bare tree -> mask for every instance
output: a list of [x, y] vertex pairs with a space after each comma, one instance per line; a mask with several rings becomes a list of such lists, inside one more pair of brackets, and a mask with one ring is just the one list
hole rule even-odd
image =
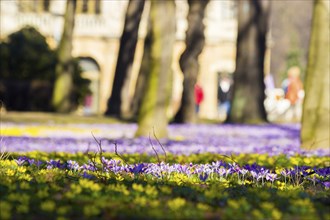
[[146, 36], [144, 40], [144, 46], [143, 55], [139, 72], [138, 76], [134, 93], [134, 96], [130, 104], [130, 109], [124, 117], [131, 120], [136, 120], [138, 115], [138, 111], [141, 107], [142, 99], [146, 89], [145, 85], [147, 81], [148, 73], [150, 68], [151, 52], [151, 35], [150, 22], [150, 18], [148, 18], [147, 32]]
[[189, 10], [187, 18], [188, 22], [188, 28], [186, 32], [186, 48], [180, 58], [180, 67], [184, 75], [183, 86], [183, 90], [180, 108], [175, 117], [175, 122], [182, 123], [194, 123], [196, 120], [195, 106], [194, 87], [196, 83], [199, 70], [198, 58], [202, 51], [205, 44], [205, 37], [204, 32], [205, 26], [203, 22], [204, 17], [205, 13], [205, 9], [209, 1], [207, 0], [202, 1], [188, 0]]
[[171, 91], [171, 80], [172, 71], [171, 66], [172, 62], [173, 50], [175, 39], [176, 24], [175, 15], [175, 4], [173, 0], [168, 1], [151, 1], [150, 20], [151, 27], [150, 63], [149, 70], [147, 73], [147, 81], [145, 87], [145, 92], [143, 96], [138, 118], [138, 129], [135, 136], [148, 136], [154, 130], [158, 137], [162, 138], [167, 136], [167, 129], [168, 121], [166, 113], [169, 102], [169, 98]]
[[314, 6], [312, 28], [309, 50], [309, 54], [307, 70], [305, 81], [305, 97], [303, 107], [302, 128], [301, 133], [302, 147], [306, 149], [323, 147], [324, 148], [329, 149], [330, 145], [330, 99], [329, 90], [330, 92], [330, 60], [329, 53], [330, 49], [329, 38], [330, 35], [329, 30], [329, 12], [330, 2], [327, 0], [314, 0]]
[[257, 123], [267, 121], [267, 117], [264, 105], [265, 94], [264, 91], [265, 87], [263, 79], [264, 79], [264, 58], [266, 47], [266, 36], [269, 24], [270, 4], [271, 4], [269, 0], [251, 0], [247, 1], [237, 1], [238, 7], [238, 33], [237, 42], [236, 69], [234, 75], [234, 90], [233, 99], [231, 105], [231, 109], [226, 122], [243, 123]]
[[56, 77], [53, 94], [52, 101], [53, 108], [58, 112], [68, 112], [72, 109], [71, 96], [73, 84], [73, 76], [74, 66], [71, 55], [72, 49], [72, 42], [75, 20], [76, 0], [67, 0], [66, 9], [64, 20], [64, 25], [63, 32], [57, 52], [58, 62], [56, 66]]
[[117, 117], [122, 117], [121, 104], [122, 106], [122, 93], [124, 88], [125, 83], [127, 83], [130, 76], [134, 59], [135, 52], [138, 36], [138, 32], [141, 18], [145, 2], [145, 0], [130, 0], [128, 4], [125, 20], [123, 33], [121, 37], [120, 43], [120, 47], [117, 62], [114, 80], [111, 95], [108, 101], [107, 106], [107, 110], [105, 114]]

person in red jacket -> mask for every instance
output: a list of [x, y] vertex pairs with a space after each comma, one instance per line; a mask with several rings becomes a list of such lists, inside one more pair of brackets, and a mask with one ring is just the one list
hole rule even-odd
[[197, 84], [196, 83], [194, 88], [195, 98], [196, 110], [197, 114], [199, 111], [199, 107], [204, 98], [204, 94], [203, 90], [201, 86]]

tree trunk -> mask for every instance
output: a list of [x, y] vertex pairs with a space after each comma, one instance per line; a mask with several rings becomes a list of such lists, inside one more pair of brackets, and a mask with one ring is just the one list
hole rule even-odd
[[76, 0], [67, 0], [66, 11], [64, 19], [64, 25], [63, 32], [59, 46], [57, 51], [58, 63], [55, 70], [56, 72], [56, 77], [53, 94], [52, 100], [52, 104], [56, 112], [69, 113], [72, 108], [71, 98], [71, 94], [73, 85], [73, 81], [72, 77], [74, 69], [74, 66], [72, 62], [72, 58], [71, 54], [72, 50], [72, 42], [75, 18]]
[[134, 96], [130, 104], [130, 111], [123, 118], [135, 121], [136, 121], [138, 116], [138, 112], [141, 106], [143, 96], [145, 93], [146, 87], [145, 87], [147, 80], [149, 70], [150, 71], [151, 49], [151, 23], [150, 18], [148, 18], [147, 31], [146, 38], [145, 36], [144, 42], [144, 46], [142, 59], [140, 68], [138, 76], [134, 93]]
[[182, 55], [181, 55], [179, 63], [184, 76], [183, 85], [183, 90], [180, 108], [175, 117], [174, 121], [178, 123], [195, 123], [196, 119], [195, 106], [194, 87], [196, 83], [199, 70], [198, 58], [202, 51], [205, 43], [205, 39], [204, 32], [205, 26], [203, 22], [204, 17], [205, 13], [205, 9], [209, 1], [208, 0], [202, 1], [188, 0], [189, 10], [187, 18], [188, 22], [188, 28], [186, 32], [186, 48]]
[[151, 4], [150, 18], [151, 24], [151, 37], [150, 64], [147, 76], [146, 88], [139, 111], [138, 122], [138, 129], [135, 136], [147, 136], [153, 133], [153, 129], [158, 137], [161, 138], [167, 137], [167, 129], [168, 121], [166, 112], [169, 104], [169, 95], [171, 92], [171, 80], [172, 71], [171, 67], [173, 54], [173, 49], [175, 41], [176, 26], [175, 11], [175, 4], [173, 0], [169, 1], [152, 1]]
[[264, 105], [265, 94], [264, 91], [265, 87], [264, 82], [264, 59], [266, 47], [266, 36], [268, 29], [268, 24], [270, 9], [270, 0], [250, 0], [248, 1], [237, 1], [238, 7], [238, 31], [237, 44], [236, 67], [234, 75], [234, 90], [233, 99], [231, 105], [231, 109], [228, 117], [227, 122], [240, 123], [259, 123], [268, 121]]
[[135, 52], [138, 36], [139, 26], [145, 2], [145, 0], [130, 0], [128, 6], [126, 14], [124, 28], [122, 36], [120, 42], [120, 47], [117, 62], [114, 80], [111, 95], [108, 101], [107, 106], [107, 110], [105, 114], [121, 118], [122, 114], [121, 108], [122, 102], [122, 95], [125, 83], [128, 83], [130, 76], [134, 59]]
[[329, 1], [325, 0], [315, 0], [314, 5], [312, 28], [309, 51], [308, 64], [305, 80], [305, 97], [303, 107], [301, 138], [302, 142], [302, 148], [306, 149], [317, 148], [324, 148], [329, 149], [330, 145], [330, 136], [329, 138], [330, 130], [330, 112], [330, 97], [329, 93], [330, 89], [330, 76], [329, 69], [330, 63], [329, 50], [330, 52], [329, 43], [329, 35], [330, 37], [329, 28]]

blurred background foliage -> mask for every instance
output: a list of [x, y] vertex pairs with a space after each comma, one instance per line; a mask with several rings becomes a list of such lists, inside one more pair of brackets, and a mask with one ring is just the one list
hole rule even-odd
[[15, 32], [8, 36], [8, 42], [1, 42], [1, 60], [3, 60], [1, 67], [1, 77], [8, 80], [33, 80], [37, 79], [42, 80], [54, 80], [54, 68], [56, 61], [55, 51], [51, 50], [48, 45], [44, 36], [40, 33], [33, 27], [28, 26], [16, 32]]
[[[50, 48], [46, 41], [45, 37], [33, 27], [27, 26], [8, 36], [8, 41], [0, 43], [0, 57], [1, 61], [0, 69], [1, 79], [0, 86], [1, 94], [0, 98], [5, 102], [7, 110], [26, 111], [51, 111], [52, 109], [50, 101], [52, 94], [55, 77], [55, 67], [58, 62], [56, 56], [57, 51]], [[74, 108], [83, 102], [83, 98], [90, 93], [88, 86], [90, 81], [81, 77], [81, 70], [78, 61], [75, 57], [73, 60], [74, 67], [73, 78], [74, 86], [71, 98]]]

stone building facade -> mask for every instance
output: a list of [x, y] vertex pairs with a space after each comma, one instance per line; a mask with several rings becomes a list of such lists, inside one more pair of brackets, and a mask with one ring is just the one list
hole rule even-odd
[[[119, 46], [119, 42], [123, 27], [126, 9], [128, 4], [128, 0], [77, 0], [77, 10], [74, 34], [72, 55], [80, 59], [84, 77], [91, 79], [92, 101], [92, 113], [101, 114], [105, 111], [107, 100], [110, 96]], [[237, 26], [235, 15], [234, 1], [228, 0], [211, 0], [207, 8], [205, 20], [206, 30], [206, 45], [200, 57], [200, 74], [198, 80], [204, 90], [204, 98], [200, 111], [200, 117], [213, 119], [217, 117], [217, 104], [218, 72], [233, 73], [235, 66], [235, 61]], [[27, 25], [35, 26], [47, 39], [50, 46], [55, 48], [60, 40], [63, 24], [63, 17], [65, 10], [66, 1], [50, 0], [12, 0], [10, 1], [1, 1], [0, 22], [0, 39], [5, 40], [8, 35]], [[185, 0], [176, 0], [177, 16], [177, 38], [172, 66], [175, 73], [173, 83], [173, 108], [177, 108], [182, 90], [182, 74], [178, 64], [178, 60], [185, 47], [184, 41], [187, 24], [186, 18], [189, 6]], [[139, 33], [139, 37], [133, 69], [131, 85], [126, 94], [128, 100], [132, 97], [135, 83], [143, 51], [143, 41], [146, 31], [146, 21], [151, 3], [147, 2], [142, 18]]]

